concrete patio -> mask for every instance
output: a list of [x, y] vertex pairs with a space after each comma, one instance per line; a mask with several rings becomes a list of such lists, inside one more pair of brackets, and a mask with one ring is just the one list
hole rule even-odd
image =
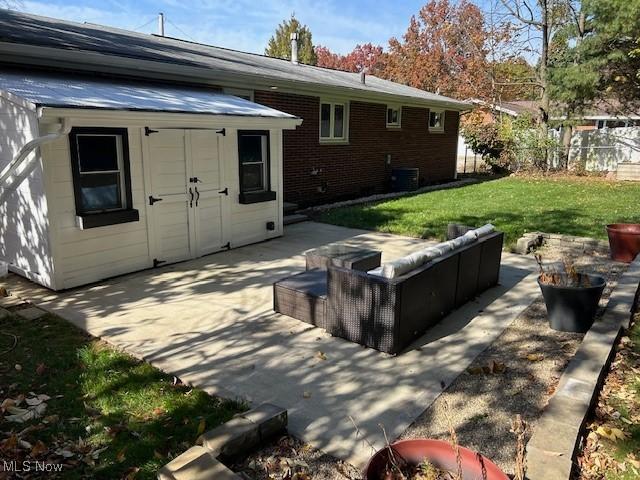
[[[246, 399], [254, 403], [270, 402], [288, 409], [291, 433], [332, 455], [361, 466], [371, 454], [369, 443], [379, 448], [385, 444], [381, 424], [390, 438], [395, 438], [471, 363], [538, 294], [532, 258], [503, 253], [501, 284], [447, 317], [400, 356], [394, 357], [330, 336], [320, 329], [272, 312], [272, 282], [305, 269], [302, 251], [336, 241], [383, 250], [383, 262], [405, 254], [428, 241], [309, 222], [288, 226], [284, 237], [187, 262], [117, 278], [92, 286], [55, 294], [12, 275], [8, 285], [13, 292], [173, 374], [218, 396]], [[365, 440], [358, 438], [354, 421]]]

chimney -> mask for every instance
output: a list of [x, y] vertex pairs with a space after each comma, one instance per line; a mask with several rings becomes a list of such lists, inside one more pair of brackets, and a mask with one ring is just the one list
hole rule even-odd
[[366, 82], [366, 71], [364, 68], [360, 73], [360, 81], [363, 86]]
[[159, 36], [163, 36], [165, 35], [164, 30], [164, 15], [161, 11], [158, 15], [158, 34]]
[[292, 63], [297, 65], [299, 63], [298, 58], [298, 36], [297, 32], [294, 32], [290, 34], [291, 44], [291, 61]]

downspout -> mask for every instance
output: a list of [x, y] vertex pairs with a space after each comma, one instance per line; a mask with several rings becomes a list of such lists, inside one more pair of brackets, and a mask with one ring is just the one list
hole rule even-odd
[[31, 171], [27, 166], [18, 176], [14, 176], [19, 168], [30, 154], [37, 148], [45, 144], [56, 140], [69, 134], [71, 130], [71, 124], [69, 118], [63, 118], [59, 130], [56, 132], [38, 137], [26, 143], [20, 150], [13, 160], [0, 174], [0, 205], [4, 202], [7, 196], [15, 190], [28, 175]]

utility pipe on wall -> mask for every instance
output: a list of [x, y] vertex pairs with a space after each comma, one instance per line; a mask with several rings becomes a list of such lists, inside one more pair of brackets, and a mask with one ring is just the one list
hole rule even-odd
[[[40, 146], [58, 139], [70, 133], [71, 125], [69, 119], [64, 118], [57, 132], [52, 133], [38, 137], [26, 143], [20, 150], [13, 160], [0, 174], [0, 204], [3, 203], [7, 196], [15, 190], [28, 175], [32, 169], [29, 164], [19, 175], [15, 176], [17, 170], [31, 153]], [[32, 160], [32, 164], [35, 164], [35, 160]]]

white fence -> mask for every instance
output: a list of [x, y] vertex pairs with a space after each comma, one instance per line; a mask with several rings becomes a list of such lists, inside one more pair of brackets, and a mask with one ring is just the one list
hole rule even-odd
[[[625, 127], [621, 128], [608, 128], [574, 132], [572, 136], [569, 151], [569, 165], [583, 165], [588, 171], [616, 171], [619, 163], [640, 163], [640, 127]], [[553, 131], [557, 139], [561, 139], [561, 132]], [[558, 168], [557, 155], [553, 166]]]
[[[571, 145], [569, 151], [569, 166], [582, 165], [589, 171], [617, 171], [619, 163], [630, 163], [640, 165], [640, 127], [608, 128], [592, 130], [574, 131], [571, 140]], [[486, 166], [480, 156], [475, 154], [465, 142], [463, 137], [459, 135], [457, 156], [458, 162], [458, 172], [475, 172], [485, 170]], [[563, 157], [558, 152], [554, 152], [551, 163], [554, 168], [564, 167], [559, 160]], [[562, 132], [554, 129], [551, 134], [561, 143]]]

